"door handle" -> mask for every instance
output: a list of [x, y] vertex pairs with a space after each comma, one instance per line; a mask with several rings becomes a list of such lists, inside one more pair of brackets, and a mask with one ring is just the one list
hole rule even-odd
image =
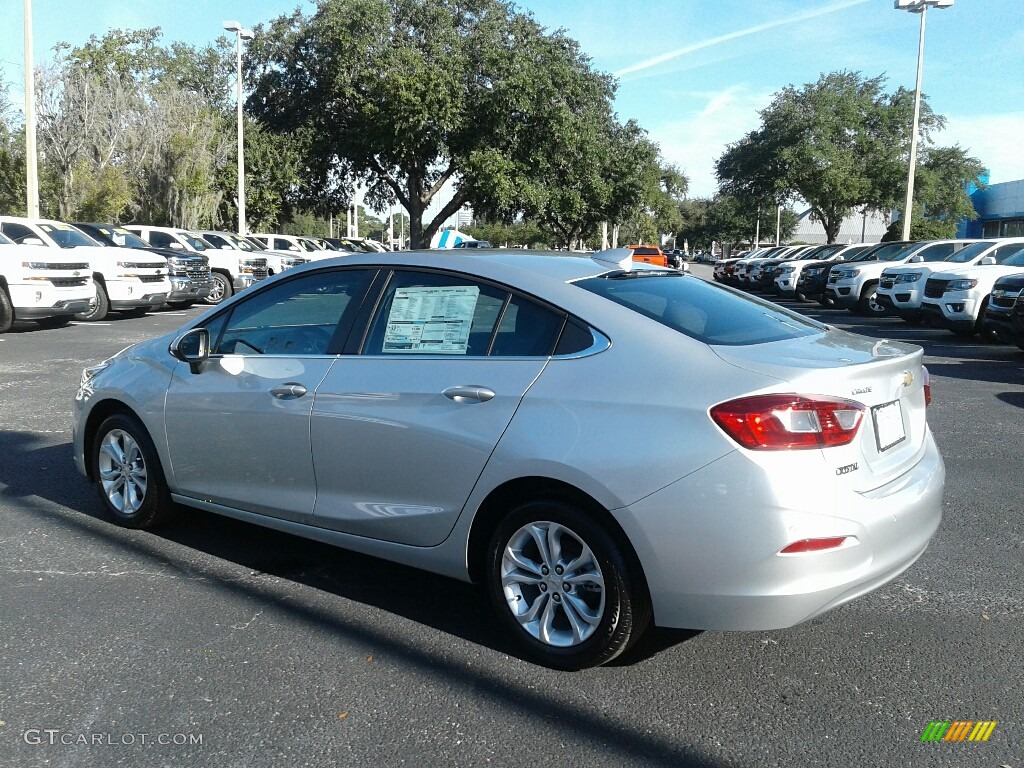
[[485, 402], [495, 397], [495, 392], [485, 387], [473, 385], [460, 385], [450, 387], [444, 390], [442, 394], [457, 403], [478, 402]]
[[300, 383], [288, 382], [271, 389], [270, 392], [275, 398], [285, 400], [296, 399], [303, 396], [307, 393], [307, 389]]

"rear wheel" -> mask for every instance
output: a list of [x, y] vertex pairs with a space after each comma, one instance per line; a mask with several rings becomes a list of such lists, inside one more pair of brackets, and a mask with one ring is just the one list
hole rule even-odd
[[590, 514], [569, 503], [555, 500], [529, 502], [514, 509], [499, 525], [489, 544], [486, 587], [495, 612], [526, 656], [540, 664], [558, 669], [573, 670], [608, 663], [629, 648], [646, 631], [651, 619], [650, 601], [638, 565], [632, 563], [628, 551]]
[[14, 318], [13, 306], [9, 297], [4, 289], [0, 286], [0, 333], [8, 331], [13, 324]]
[[90, 457], [93, 476], [97, 481], [99, 495], [108, 513], [120, 525], [130, 528], [150, 528], [162, 522], [171, 512], [172, 504], [156, 451], [148, 433], [138, 419], [128, 414], [116, 414], [107, 418], [100, 426], [93, 441]]
[[97, 281], [95, 284], [96, 293], [94, 301], [88, 310], [78, 313], [74, 315], [75, 319], [88, 322], [95, 321], [100, 321], [106, 318], [109, 312], [109, 298], [102, 282]]
[[216, 305], [233, 295], [233, 287], [230, 279], [223, 274], [218, 272], [214, 272], [210, 275], [215, 284], [209, 295], [203, 300], [205, 304]]

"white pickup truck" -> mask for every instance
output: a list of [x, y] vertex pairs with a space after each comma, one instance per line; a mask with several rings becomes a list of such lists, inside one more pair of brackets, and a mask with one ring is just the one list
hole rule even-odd
[[296, 253], [283, 253], [267, 249], [260, 241], [253, 241], [234, 234], [210, 230], [200, 230], [195, 233], [214, 248], [223, 251], [232, 251], [241, 252], [249, 256], [266, 258], [267, 262], [268, 276], [278, 274], [291, 267], [306, 263], [310, 260]]
[[883, 271], [897, 264], [912, 264], [942, 261], [973, 242], [972, 240], [937, 240], [910, 244], [885, 251], [880, 249], [875, 260], [858, 262], [847, 267], [838, 264], [830, 269], [825, 297], [832, 299], [836, 305], [865, 315], [880, 316], [888, 314], [888, 308], [877, 300], [878, 285]]
[[216, 305], [241, 290], [268, 276], [267, 260], [261, 256], [214, 248], [196, 234], [181, 228], [130, 224], [123, 227], [153, 246], [197, 252], [207, 255], [215, 287], [203, 302], [207, 304]]
[[127, 254], [100, 245], [75, 227], [59, 221], [0, 216], [0, 230], [18, 245], [44, 246], [61, 251], [61, 260], [87, 263], [95, 286], [94, 298], [89, 307], [74, 314], [75, 319], [86, 321], [103, 320], [111, 310], [131, 315], [142, 314], [165, 303], [171, 290], [166, 259], [148, 254]]
[[0, 333], [9, 330], [15, 320], [33, 320], [44, 327], [55, 327], [66, 324], [76, 312], [87, 311], [96, 293], [88, 262], [59, 254], [39, 246], [19, 246], [0, 233]]
[[905, 321], [913, 323], [922, 320], [921, 306], [928, 278], [935, 272], [952, 270], [974, 265], [989, 257], [994, 264], [1001, 264], [1008, 258], [1024, 248], [1024, 237], [980, 240], [960, 250], [941, 262], [915, 263], [886, 268], [881, 275], [876, 296], [877, 301], [892, 314], [896, 314]]
[[1001, 277], [1016, 274], [1024, 274], [1024, 251], [1018, 251], [999, 264], [990, 256], [983, 257], [977, 265], [934, 272], [926, 281], [924, 295], [921, 306], [922, 313], [928, 322], [936, 326], [943, 327], [960, 336], [971, 336], [981, 330], [982, 321], [996, 281]]

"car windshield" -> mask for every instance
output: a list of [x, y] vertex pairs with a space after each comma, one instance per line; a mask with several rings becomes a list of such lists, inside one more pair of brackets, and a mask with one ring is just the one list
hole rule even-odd
[[1018, 250], [1011, 256], [1001, 263], [1005, 266], [1024, 266], [1024, 246], [1022, 246], [1022, 250]]
[[147, 249], [151, 246], [136, 235], [120, 227], [98, 225], [94, 228], [103, 234], [113, 243], [119, 247], [123, 247]]
[[826, 332], [826, 326], [775, 305], [722, 286], [680, 273], [644, 270], [628, 272], [614, 272], [577, 281], [576, 285], [639, 313], [692, 338], [710, 345], [751, 345], [801, 337]]
[[890, 262], [899, 260], [910, 250], [918, 247], [918, 243], [895, 243], [883, 246], [871, 253], [873, 260]]
[[298, 238], [298, 242], [305, 251], [313, 252], [322, 251], [323, 249], [313, 241], [307, 238]]
[[203, 251], [211, 249], [210, 245], [200, 238], [185, 231], [177, 231], [177, 236], [187, 242], [190, 247], [197, 251]]
[[80, 231], [66, 224], [38, 224], [39, 228], [52, 238], [54, 242], [62, 248], [72, 248], [80, 246], [97, 246], [96, 242]]
[[250, 246], [249, 250], [258, 251], [265, 251], [270, 250], [263, 243], [254, 237], [250, 236], [240, 238], [239, 248], [243, 247], [242, 243], [246, 243]]
[[248, 240], [239, 236], [230, 234], [224, 235], [226, 239], [240, 250], [252, 252], [257, 250], [255, 246]]
[[981, 254], [997, 245], [997, 241], [979, 241], [967, 246], [946, 259], [946, 261], [953, 263], [965, 263], [973, 260]]
[[849, 249], [840, 254], [845, 262], [856, 261], [862, 260], [869, 254], [870, 250], [873, 246], [864, 245], [862, 246], [857, 246]]

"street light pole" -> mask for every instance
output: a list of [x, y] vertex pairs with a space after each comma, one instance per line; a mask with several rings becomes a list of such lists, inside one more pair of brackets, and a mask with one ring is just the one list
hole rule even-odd
[[920, 113], [921, 88], [927, 8], [931, 6], [939, 8], [951, 7], [956, 0], [894, 0], [894, 8], [920, 14], [920, 24], [919, 43], [914, 108], [911, 138], [907, 188], [903, 219], [902, 240], [910, 240], [913, 199]]
[[241, 66], [242, 46], [242, 39], [251, 40], [254, 36], [251, 30], [243, 28], [238, 21], [230, 20], [223, 22], [223, 29], [236, 33], [236, 96], [237, 118], [237, 178], [238, 214], [238, 233], [243, 236], [247, 233], [246, 218], [245, 189], [244, 145], [243, 122], [243, 87]]
[[29, 218], [38, 219], [40, 214], [39, 205], [38, 174], [36, 136], [36, 118], [35, 113], [32, 17], [31, 0], [24, 0], [24, 48], [25, 70], [25, 110], [26, 122], [25, 126], [26, 164], [26, 214]]

